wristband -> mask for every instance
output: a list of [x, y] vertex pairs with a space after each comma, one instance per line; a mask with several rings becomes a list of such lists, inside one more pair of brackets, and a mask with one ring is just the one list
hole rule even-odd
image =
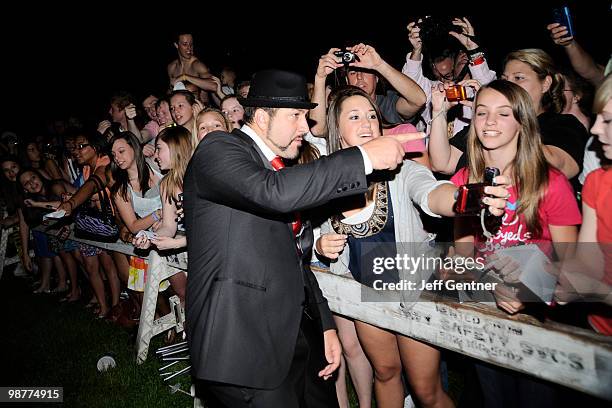
[[151, 214], [155, 222], [160, 221], [160, 218], [158, 217], [156, 212], [157, 210], [151, 213]]
[[472, 50], [466, 50], [467, 53], [469, 57], [471, 57], [475, 55], [475, 54], [482, 53], [482, 49], [479, 47], [476, 48]]
[[470, 65], [473, 66], [479, 65], [485, 62], [484, 54], [482, 54], [470, 61]]

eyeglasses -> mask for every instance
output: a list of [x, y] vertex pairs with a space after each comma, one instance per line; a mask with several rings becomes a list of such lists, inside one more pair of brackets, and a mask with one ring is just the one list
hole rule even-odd
[[85, 149], [87, 147], [92, 145], [88, 144], [76, 144], [75, 147], [76, 149], [81, 150]]

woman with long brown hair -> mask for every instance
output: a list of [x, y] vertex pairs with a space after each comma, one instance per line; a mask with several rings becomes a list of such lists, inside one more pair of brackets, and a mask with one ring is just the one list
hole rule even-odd
[[[488, 235], [483, 232], [480, 217], [455, 218], [455, 243], [468, 243], [459, 247], [461, 255], [473, 257], [473, 251], [467, 249], [475, 247], [478, 255], [491, 256], [497, 250], [512, 246], [533, 244], [551, 258], [555, 251], [562, 259], [566, 254], [567, 244], [577, 240], [577, 227], [581, 222], [581, 216], [571, 187], [566, 177], [547, 162], [539, 133], [536, 113], [529, 94], [521, 87], [506, 80], [496, 80], [481, 88], [474, 101], [475, 112], [468, 134], [467, 148], [468, 165], [453, 176], [452, 181], [457, 184], [484, 182], [485, 167], [495, 167], [512, 181], [506, 208], [497, 231], [490, 231]], [[554, 400], [555, 391], [552, 387], [524, 376], [517, 376], [504, 370], [482, 363], [476, 363], [477, 370], [483, 390], [486, 407], [509, 406], [528, 406], [549, 407]], [[499, 255], [496, 261], [489, 257], [489, 261], [506, 282], [497, 284], [494, 294], [497, 305], [509, 313], [515, 313], [525, 307], [521, 300], [527, 292], [519, 281], [520, 270], [511, 266], [511, 260]]]
[[[397, 248], [399, 243], [414, 243], [411, 256], [417, 256], [430, 249], [429, 244], [435, 237], [425, 231], [417, 210], [417, 205], [426, 213], [435, 217], [442, 215], [453, 216], [454, 195], [457, 188], [445, 181], [436, 181], [430, 170], [410, 160], [404, 160], [400, 170], [395, 172], [376, 172], [369, 176], [370, 189], [365, 196], [356, 196], [334, 203], [336, 213], [322, 228], [322, 235], [315, 247], [317, 252], [331, 260], [331, 271], [336, 274], [352, 274], [355, 280], [367, 286], [373, 286], [373, 279], [397, 281], [398, 270], [383, 275], [362, 274], [362, 269], [366, 270], [366, 252], [368, 258], [374, 253], [388, 257], [401, 256]], [[378, 407], [402, 407], [404, 399], [404, 388], [402, 382], [402, 367], [406, 372], [414, 395], [423, 407], [450, 407], [454, 405], [442, 387], [439, 369], [440, 355], [438, 350], [424, 343], [365, 322], [355, 321], [354, 326], [364, 352], [372, 364], [374, 371], [374, 386]], [[353, 146], [359, 146], [382, 135], [382, 127], [378, 108], [364, 91], [356, 87], [345, 87], [334, 92], [327, 116], [328, 149], [330, 153]], [[500, 215], [506, 201], [489, 198], [490, 210]], [[498, 187], [493, 189], [499, 198], [507, 194], [505, 189]], [[339, 327], [341, 342], [345, 341], [343, 332], [351, 327]], [[376, 248], [371, 251], [365, 251], [368, 244]]]

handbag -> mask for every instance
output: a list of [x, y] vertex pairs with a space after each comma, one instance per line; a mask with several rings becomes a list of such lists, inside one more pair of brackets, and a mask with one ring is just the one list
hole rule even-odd
[[78, 238], [101, 242], [112, 243], [116, 242], [119, 237], [119, 229], [115, 221], [109, 197], [98, 176], [93, 175], [89, 178], [94, 181], [98, 190], [98, 196], [100, 204], [100, 210], [89, 201], [89, 205], [81, 205], [76, 213], [74, 217], [75, 228], [74, 235]]

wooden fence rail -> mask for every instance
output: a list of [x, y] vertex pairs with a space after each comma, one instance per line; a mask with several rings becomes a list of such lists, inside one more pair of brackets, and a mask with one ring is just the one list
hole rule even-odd
[[[474, 303], [460, 303], [423, 300], [407, 306], [396, 302], [362, 302], [363, 291], [373, 290], [360, 285], [351, 278], [323, 272], [314, 272], [333, 312], [403, 334], [484, 361], [563, 385], [589, 394], [612, 401], [612, 339], [579, 328], [553, 323], [541, 323], [526, 315], [510, 316], [489, 305]], [[172, 265], [153, 251], [149, 258], [149, 279], [145, 293], [140, 325], [151, 325], [157, 294], [156, 288], [161, 278], [185, 269], [188, 263], [185, 255]], [[150, 337], [160, 331], [144, 326], [139, 329], [137, 360], [141, 364], [146, 358]], [[121, 242], [108, 244], [72, 238], [96, 246], [133, 255], [133, 246]], [[175, 323], [182, 325], [181, 316], [174, 313]], [[156, 284], [149, 288], [151, 282]]]

